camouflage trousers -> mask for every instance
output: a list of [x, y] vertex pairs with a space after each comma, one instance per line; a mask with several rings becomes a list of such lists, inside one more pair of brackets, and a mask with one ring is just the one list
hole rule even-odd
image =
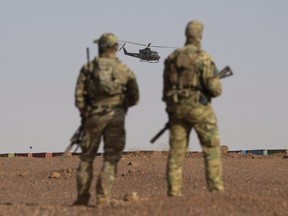
[[[170, 121], [170, 130], [169, 128], [170, 136], [169, 141], [170, 149], [168, 159], [167, 170], [168, 196], [182, 196], [182, 183], [183, 165], [185, 154], [187, 150], [189, 142], [189, 135], [193, 127], [196, 132], [203, 150], [203, 154], [205, 163], [205, 170], [207, 186], [210, 192], [217, 191], [224, 191], [224, 184], [222, 178], [222, 165], [220, 147], [220, 142], [218, 133], [218, 129], [216, 123], [212, 123], [208, 121], [197, 123], [189, 122], [189, 119], [183, 120], [175, 119], [171, 118]], [[215, 118], [215, 115], [210, 117]]]
[[103, 200], [108, 203], [110, 202], [110, 194], [115, 178], [117, 164], [120, 160], [121, 154], [125, 146], [125, 127], [124, 129], [125, 114], [122, 109], [116, 109], [115, 111], [99, 115], [95, 115], [86, 119], [84, 126], [84, 137], [80, 145], [82, 150], [79, 167], [77, 171], [77, 176], [78, 202], [80, 203], [87, 204], [89, 200], [90, 196], [89, 190], [93, 176], [93, 162], [102, 137], [104, 142], [104, 159], [102, 169], [98, 179], [96, 188], [97, 198], [97, 202]]

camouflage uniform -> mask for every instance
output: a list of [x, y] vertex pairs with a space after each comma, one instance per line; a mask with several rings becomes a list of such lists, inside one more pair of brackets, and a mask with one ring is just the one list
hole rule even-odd
[[[79, 167], [77, 171], [77, 180], [78, 196], [77, 201], [73, 204], [83, 205], [87, 205], [90, 197], [89, 190], [93, 176], [93, 169], [92, 165], [102, 137], [104, 141], [104, 159], [101, 173], [98, 179], [96, 191], [97, 193], [97, 205], [110, 204], [110, 195], [112, 186], [115, 179], [116, 168], [122, 152], [125, 146], [125, 130], [124, 126], [125, 118], [125, 114], [128, 108], [136, 104], [139, 99], [139, 94], [138, 85], [134, 73], [127, 67], [116, 57], [116, 53], [118, 45], [117, 39], [114, 34], [108, 33], [102, 35], [100, 39], [95, 41], [99, 46], [99, 56], [82, 67], [77, 82], [75, 92], [75, 102], [76, 106], [80, 111], [84, 125], [84, 136], [80, 145], [82, 150]], [[104, 78], [99, 75], [99, 70], [104, 71]], [[109, 73], [114, 81], [106, 82], [109, 78]]]
[[216, 72], [216, 68], [212, 59], [205, 51], [201, 50], [201, 43], [203, 28], [203, 24], [198, 21], [191, 21], [186, 28], [186, 43], [184, 47], [177, 49], [165, 59], [163, 98], [169, 118], [169, 142], [170, 148], [167, 166], [168, 196], [182, 196], [182, 174], [184, 157], [189, 144], [189, 135], [192, 129], [195, 130], [202, 146], [206, 170], [206, 174], [207, 186], [209, 191], [220, 191], [224, 190], [224, 185], [222, 179], [222, 166], [220, 148], [220, 143], [217, 125], [217, 121], [211, 104], [210, 99], [220, 95], [222, 91], [222, 86], [219, 78], [214, 77]]

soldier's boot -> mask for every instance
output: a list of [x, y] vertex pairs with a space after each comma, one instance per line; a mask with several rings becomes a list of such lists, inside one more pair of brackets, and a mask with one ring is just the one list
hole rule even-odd
[[103, 164], [102, 170], [100, 176], [99, 176], [96, 188], [97, 196], [97, 202], [96, 204], [98, 207], [110, 205], [110, 195], [111, 191], [115, 178], [116, 167], [116, 163], [114, 162], [105, 161]]
[[83, 196], [85, 195], [83, 195], [79, 196], [78, 194], [77, 200], [72, 204], [78, 206], [80, 205], [87, 206], [90, 198], [90, 194], [88, 195]]
[[223, 171], [221, 157], [221, 152], [219, 147], [213, 147], [205, 150], [207, 151], [204, 154], [205, 163], [206, 167], [206, 176], [207, 186], [209, 191], [212, 192], [224, 191], [224, 183], [222, 177], [222, 173]]
[[110, 206], [111, 205], [110, 198], [111, 197], [105, 196], [97, 195], [96, 205], [97, 207], [101, 207]]
[[168, 194], [166, 195], [176, 197], [183, 196], [182, 193], [182, 167], [177, 165], [174, 160], [174, 159], [169, 159], [168, 162], [167, 172]]
[[169, 190], [167, 195], [170, 197], [182, 197], [183, 196], [182, 192], [178, 190], [172, 190], [174, 189], [170, 190]]

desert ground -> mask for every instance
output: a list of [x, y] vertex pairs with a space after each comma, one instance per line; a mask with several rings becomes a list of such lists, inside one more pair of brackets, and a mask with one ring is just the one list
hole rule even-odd
[[118, 166], [117, 176], [112, 193], [112, 206], [96, 208], [95, 185], [102, 163], [102, 155], [97, 156], [94, 162], [94, 179], [91, 189], [92, 196], [88, 206], [71, 206], [76, 197], [76, 171], [79, 161], [79, 156], [69, 156], [62, 160], [60, 156], [50, 158], [4, 157], [0, 158], [0, 215], [22, 215], [60, 216], [69, 215], [125, 215], [129, 216], [156, 215], [225, 215], [233, 216], [244, 215], [269, 215], [273, 216], [288, 215], [288, 154], [278, 154], [261, 156], [249, 154], [243, 155], [239, 153], [226, 153], [222, 155], [224, 170], [225, 192], [217, 193], [211, 193], [207, 192], [204, 174], [204, 165], [201, 153], [190, 153], [186, 154], [183, 179], [183, 197], [173, 198], [166, 196], [166, 168], [167, 152], [136, 152], [123, 154]]

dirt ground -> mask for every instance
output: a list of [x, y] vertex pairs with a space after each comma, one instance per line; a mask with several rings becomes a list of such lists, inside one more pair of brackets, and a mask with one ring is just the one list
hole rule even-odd
[[[224, 166], [224, 178], [226, 191], [222, 193], [211, 193], [207, 192], [204, 174], [204, 166], [201, 153], [191, 153], [187, 155], [185, 160], [183, 190], [184, 196], [180, 198], [170, 198], [166, 196], [166, 181], [165, 177], [167, 154], [160, 152], [142, 152], [130, 154], [124, 154], [118, 166], [117, 176], [113, 190], [113, 199], [111, 207], [97, 208], [95, 204], [95, 183], [102, 164], [102, 156], [97, 156], [94, 163], [94, 173], [95, 177], [91, 189], [92, 196], [88, 207], [71, 206], [76, 197], [76, 171], [79, 161], [79, 156], [67, 156], [63, 162], [60, 157], [46, 158], [30, 158], [24, 157], [0, 158], [0, 215], [30, 215], [56, 215], [78, 215], [131, 215], [135, 216], [150, 215], [225, 215], [234, 216], [243, 215], [288, 215], [288, 156], [284, 154], [266, 155], [268, 156], [244, 155], [232, 153], [222, 155]], [[135, 196], [130, 196], [133, 192]]]

